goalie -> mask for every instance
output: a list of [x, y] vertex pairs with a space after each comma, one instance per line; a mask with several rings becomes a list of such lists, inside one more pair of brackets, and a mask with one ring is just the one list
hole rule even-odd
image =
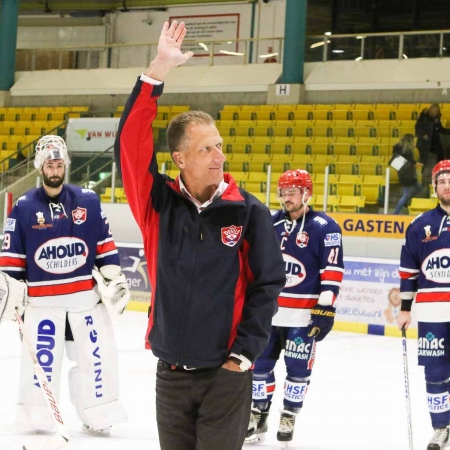
[[[119, 384], [117, 352], [111, 318], [122, 313], [129, 299], [129, 292], [125, 277], [121, 272], [119, 255], [97, 195], [93, 191], [64, 183], [65, 171], [70, 162], [65, 141], [57, 136], [49, 135], [41, 138], [37, 143], [34, 164], [42, 176], [42, 187], [30, 190], [18, 199], [5, 224], [3, 245], [0, 257], [0, 269], [16, 279], [26, 281], [28, 296], [28, 304], [24, 314], [24, 324], [40, 365], [44, 370], [57, 398], [59, 393], [61, 366], [64, 349], [74, 365], [69, 372], [69, 396], [86, 431], [108, 432], [110, 427], [127, 419], [126, 413], [119, 399]], [[36, 430], [50, 430], [53, 426], [51, 415], [35, 377], [28, 349], [23, 345], [22, 352], [19, 395], [16, 422], [18, 426]], [[7, 317], [12, 313], [7, 302], [2, 315]]]

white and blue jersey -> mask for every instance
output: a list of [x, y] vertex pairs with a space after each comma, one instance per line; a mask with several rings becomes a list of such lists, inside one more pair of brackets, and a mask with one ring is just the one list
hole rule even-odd
[[310, 310], [317, 304], [320, 294], [325, 291], [332, 291], [334, 300], [338, 295], [344, 272], [342, 238], [341, 228], [337, 222], [326, 214], [309, 209], [305, 217], [304, 226], [300, 233], [301, 219], [296, 222], [290, 221], [289, 216], [283, 211], [276, 212], [273, 216], [274, 227], [276, 232], [285, 263], [286, 279], [286, 284], [278, 299], [279, 309], [272, 322], [273, 326], [294, 327], [301, 327], [308, 326], [310, 318]]
[[91, 190], [65, 184], [57, 199], [50, 199], [43, 188], [32, 189], [19, 198], [7, 219], [4, 231], [4, 238], [0, 260], [0, 269], [16, 279], [25, 280], [28, 286], [28, 300], [30, 305], [44, 307], [64, 307], [75, 310], [83, 310], [94, 306], [100, 300], [97, 292], [93, 290], [95, 283], [92, 277], [93, 266], [101, 267], [109, 264], [120, 265], [119, 255], [112, 236], [108, 222], [103, 212], [97, 194]]

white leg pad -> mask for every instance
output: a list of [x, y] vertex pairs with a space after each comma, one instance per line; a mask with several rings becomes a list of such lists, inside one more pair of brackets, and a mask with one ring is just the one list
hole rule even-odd
[[[63, 355], [65, 334], [65, 323], [66, 311], [61, 308], [38, 308], [29, 306], [26, 310], [24, 323], [25, 329], [35, 350], [38, 361], [46, 373], [56, 400], [58, 401], [59, 393], [61, 365]], [[51, 429], [53, 425], [51, 413], [46, 403], [44, 395], [35, 377], [29, 350], [26, 345], [22, 343], [21, 358], [21, 365], [16, 422], [16, 426], [27, 428], [45, 430]]]
[[119, 399], [119, 385], [117, 351], [111, 319], [104, 305], [98, 303], [93, 309], [82, 312], [69, 312], [68, 316], [75, 343], [76, 351], [68, 350], [68, 355], [70, 359], [74, 354], [78, 365], [69, 371], [69, 388], [72, 402], [77, 409], [77, 414], [82, 422], [95, 430], [109, 427], [127, 420], [127, 415]]

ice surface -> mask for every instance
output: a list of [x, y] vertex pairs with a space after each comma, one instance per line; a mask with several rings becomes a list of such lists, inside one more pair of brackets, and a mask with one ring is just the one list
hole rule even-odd
[[[348, 450], [353, 449], [376, 450], [400, 450], [409, 448], [407, 427], [401, 339], [395, 338], [339, 332], [332, 332], [325, 340], [317, 345], [316, 361], [304, 407], [297, 419], [294, 439], [288, 448], [292, 450]], [[126, 311], [115, 323], [119, 352], [121, 387], [121, 398], [129, 414], [129, 421], [112, 428], [110, 437], [95, 437], [81, 431], [81, 424], [69, 399], [67, 384], [67, 373], [71, 363], [64, 359], [59, 405], [71, 437], [71, 449], [96, 450], [103, 448], [110, 450], [159, 450], [155, 414], [155, 380], [156, 358], [144, 348], [144, 337], [147, 321], [146, 313]], [[13, 425], [18, 386], [20, 340], [17, 323], [0, 324], [0, 366], [3, 372], [0, 387], [0, 450], [20, 450], [24, 444], [45, 448], [52, 434], [25, 433]], [[417, 347], [415, 339], [408, 339], [409, 370], [414, 442], [415, 449], [425, 449], [432, 433], [427, 407], [423, 369], [417, 366]], [[281, 448], [275, 439], [282, 402], [282, 390], [285, 371], [283, 360], [279, 360], [276, 369], [278, 385], [269, 419], [269, 429], [265, 442], [255, 446], [244, 446], [245, 450], [273, 450]]]

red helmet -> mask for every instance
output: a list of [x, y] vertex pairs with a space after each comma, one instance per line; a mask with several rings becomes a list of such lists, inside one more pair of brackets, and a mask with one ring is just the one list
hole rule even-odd
[[436, 190], [437, 184], [437, 180], [438, 176], [442, 173], [446, 173], [450, 172], [450, 160], [442, 160], [436, 164], [432, 171], [432, 176], [431, 176], [434, 189]]
[[298, 169], [296, 170], [288, 170], [282, 174], [278, 181], [278, 191], [285, 188], [293, 188], [308, 189], [310, 195], [312, 195], [313, 189], [313, 185], [311, 177], [309, 173], [305, 170]]

